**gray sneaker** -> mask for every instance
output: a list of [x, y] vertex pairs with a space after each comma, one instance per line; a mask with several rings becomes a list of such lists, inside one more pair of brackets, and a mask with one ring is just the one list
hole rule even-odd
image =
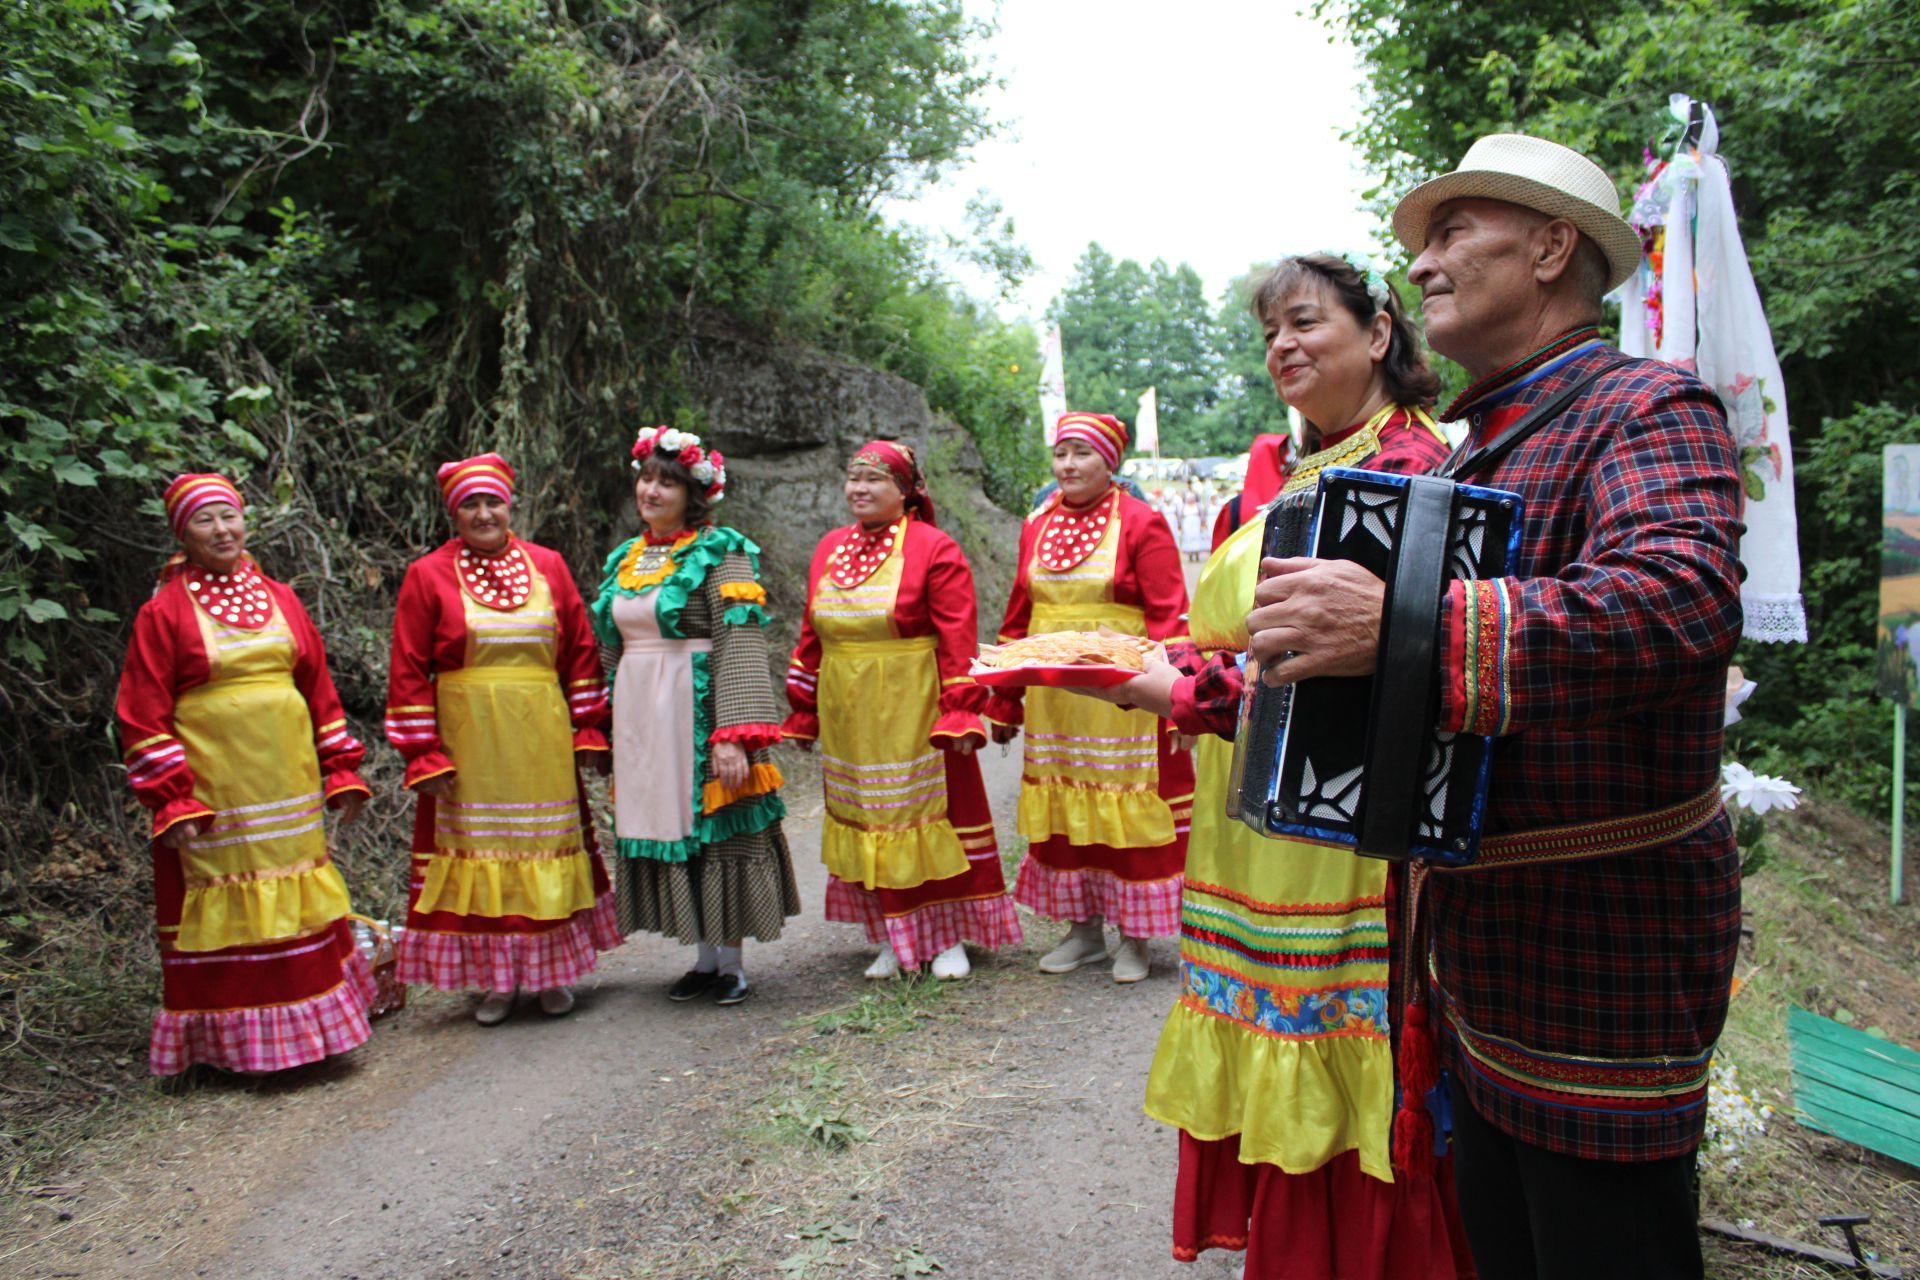
[[512, 1011], [517, 992], [488, 992], [474, 1011], [475, 1021], [484, 1026], [494, 1026], [504, 1021]]
[[1108, 955], [1102, 925], [1095, 922], [1081, 922], [1073, 925], [1065, 939], [1041, 959], [1038, 967], [1043, 973], [1054, 974], [1069, 973], [1085, 965], [1106, 959]]
[[1149, 954], [1145, 940], [1123, 937], [1119, 945], [1115, 950], [1112, 971], [1113, 982], [1120, 984], [1128, 984], [1141, 981], [1148, 977], [1150, 972]]

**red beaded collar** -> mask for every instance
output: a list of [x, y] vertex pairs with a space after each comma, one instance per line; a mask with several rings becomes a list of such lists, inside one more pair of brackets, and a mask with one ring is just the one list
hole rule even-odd
[[902, 540], [906, 521], [902, 520], [871, 530], [855, 524], [830, 556], [829, 577], [835, 585], [844, 588], [856, 587], [872, 576], [885, 562]]
[[1038, 541], [1037, 557], [1042, 567], [1051, 572], [1066, 572], [1084, 563], [1100, 544], [1109, 524], [1117, 515], [1118, 491], [1114, 490], [1106, 497], [1081, 510], [1074, 510], [1059, 502], [1044, 518]]
[[261, 630], [271, 618], [273, 602], [264, 578], [248, 561], [242, 560], [231, 573], [216, 574], [190, 564], [182, 571], [186, 587], [193, 600], [218, 623], [250, 631]]
[[512, 611], [524, 605], [531, 596], [531, 566], [516, 540], [510, 540], [506, 548], [492, 556], [485, 556], [463, 543], [458, 552], [458, 573], [465, 592], [477, 602], [498, 611]]

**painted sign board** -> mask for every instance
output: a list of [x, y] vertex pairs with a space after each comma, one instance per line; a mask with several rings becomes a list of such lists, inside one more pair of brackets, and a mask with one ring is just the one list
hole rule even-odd
[[1876, 692], [1904, 707], [1914, 708], [1920, 685], [1920, 444], [1885, 445], [1883, 456], [1883, 520], [1880, 598], [1877, 633]]

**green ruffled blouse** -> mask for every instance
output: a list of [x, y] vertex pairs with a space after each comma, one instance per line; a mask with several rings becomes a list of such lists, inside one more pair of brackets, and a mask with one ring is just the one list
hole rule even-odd
[[[688, 655], [692, 663], [693, 715], [691, 748], [693, 755], [692, 832], [679, 842], [616, 836], [616, 850], [620, 855], [682, 863], [708, 846], [739, 835], [761, 832], [785, 817], [785, 805], [777, 792], [743, 799], [710, 814], [703, 812], [703, 787], [708, 775], [709, 738], [713, 730], [711, 653], [698, 652]], [[613, 617], [615, 598], [655, 594], [658, 627], [663, 638], [687, 639], [680, 622], [690, 597], [729, 553], [739, 552], [747, 557], [756, 581], [760, 575], [759, 547], [738, 530], [722, 527], [704, 527], [665, 580], [636, 592], [618, 582], [618, 569], [637, 538], [623, 541], [606, 559], [600, 589], [589, 610], [593, 630], [601, 645], [618, 654], [624, 643]], [[738, 602], [726, 607], [720, 625], [765, 627], [772, 619], [759, 603]]]

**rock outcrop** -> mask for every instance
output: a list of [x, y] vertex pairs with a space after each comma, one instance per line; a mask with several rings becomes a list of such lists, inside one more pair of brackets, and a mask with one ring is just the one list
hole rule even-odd
[[982, 460], [970, 437], [952, 420], [933, 414], [920, 388], [904, 379], [796, 345], [731, 333], [703, 338], [697, 358], [685, 368], [686, 385], [702, 408], [702, 431], [729, 459], [730, 484], [719, 518], [747, 533], [762, 547], [764, 576], [782, 642], [791, 643], [805, 599], [805, 577], [811, 554], [823, 533], [849, 520], [840, 490], [847, 460], [859, 445], [877, 436], [902, 440], [915, 447], [929, 478], [941, 528], [961, 542], [975, 571], [983, 638], [990, 640], [1003, 613], [1016, 559], [1019, 520], [987, 500], [981, 484]]

